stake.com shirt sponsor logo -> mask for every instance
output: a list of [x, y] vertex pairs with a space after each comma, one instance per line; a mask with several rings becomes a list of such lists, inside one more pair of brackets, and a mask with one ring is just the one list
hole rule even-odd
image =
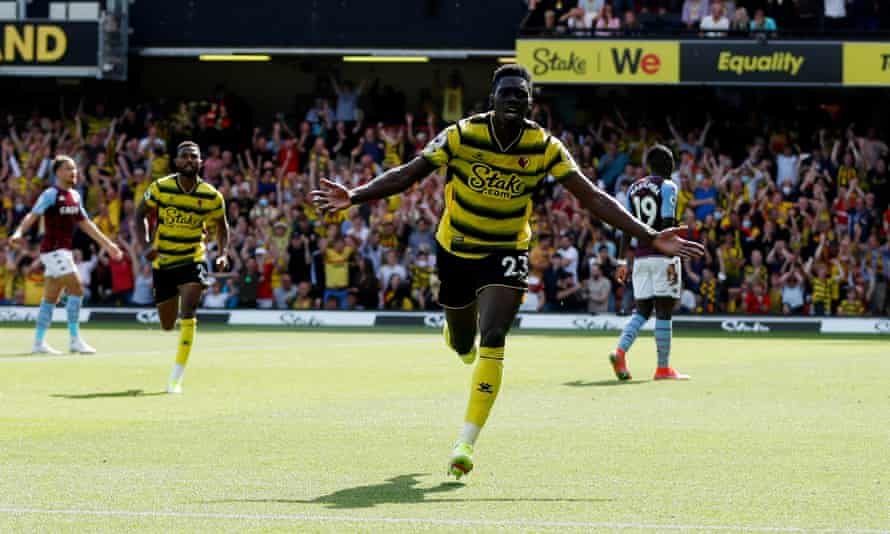
[[536, 83], [594, 83], [598, 82], [643, 83], [676, 83], [679, 79], [679, 44], [675, 42], [580, 40], [518, 40], [517, 45], [517, 61], [530, 70]]

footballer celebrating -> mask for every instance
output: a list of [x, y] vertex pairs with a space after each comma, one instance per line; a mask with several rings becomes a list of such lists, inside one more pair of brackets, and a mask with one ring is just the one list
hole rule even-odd
[[[632, 277], [635, 301], [635, 310], [622, 332], [617, 348], [609, 355], [617, 379], [622, 380], [632, 379], [626, 364], [626, 353], [631, 347], [643, 325], [647, 322], [654, 309], [656, 317], [654, 334], [657, 352], [657, 367], [654, 380], [688, 380], [689, 376], [678, 372], [669, 366], [672, 331], [672, 312], [682, 289], [682, 267], [679, 257], [664, 254], [649, 244], [641, 244], [636, 248]], [[628, 209], [646, 225], [656, 230], [672, 227], [674, 223], [677, 197], [677, 186], [669, 179], [675, 167], [672, 151], [664, 145], [655, 145], [646, 152], [645, 160], [651, 175], [635, 181], [629, 188], [627, 194]], [[629, 248], [630, 236], [626, 234], [622, 239], [620, 257]], [[626, 268], [623, 264], [617, 273], [618, 283], [623, 283], [626, 276]]]
[[95, 240], [115, 260], [120, 259], [122, 254], [119, 248], [99, 230], [89, 218], [82, 205], [80, 195], [74, 188], [79, 178], [79, 171], [74, 161], [69, 156], [57, 156], [52, 163], [52, 171], [56, 178], [56, 184], [41, 193], [32, 209], [11, 237], [11, 244], [18, 247], [24, 243], [24, 236], [42, 215], [44, 222], [44, 231], [40, 246], [40, 259], [44, 266], [46, 281], [36, 323], [36, 333], [32, 353], [61, 354], [47, 343], [45, 337], [51, 324], [53, 311], [59, 300], [63, 289], [67, 295], [66, 310], [70, 339], [69, 350], [73, 353], [96, 353], [95, 349], [83, 341], [79, 332], [79, 315], [84, 293], [71, 250], [75, 226]]
[[227, 252], [229, 233], [223, 196], [215, 188], [197, 176], [202, 163], [199, 145], [188, 140], [178, 145], [175, 162], [177, 173], [157, 180], [146, 190], [142, 201], [137, 208], [135, 230], [138, 243], [147, 243], [148, 216], [153, 213], [157, 215], [157, 227], [144, 256], [152, 262], [155, 300], [162, 329], [172, 330], [181, 308], [180, 337], [174, 367], [167, 385], [167, 393], [181, 393], [183, 376], [194, 340], [196, 329], [196, 312], [203, 292], [210, 284], [206, 264], [205, 236], [210, 225], [214, 226], [220, 254], [215, 263], [220, 271], [228, 267]]
[[[449, 473], [459, 478], [473, 470], [472, 454], [479, 433], [487, 420], [501, 385], [506, 338], [527, 288], [528, 252], [531, 235], [529, 221], [532, 210], [532, 193], [549, 174], [575, 195], [590, 213], [666, 255], [692, 257], [704, 254], [701, 245], [678, 238], [674, 228], [658, 232], [636, 220], [623, 206], [584, 177], [561, 142], [537, 124], [526, 119], [532, 103], [531, 74], [521, 65], [505, 65], [494, 72], [491, 90], [492, 111], [461, 120], [447, 128], [428, 144], [420, 157], [388, 171], [367, 184], [351, 190], [332, 181], [323, 181], [322, 189], [313, 192], [313, 200], [322, 210], [337, 210], [400, 193], [442, 166], [447, 168], [445, 208], [436, 234], [438, 276], [441, 282], [438, 300], [445, 310], [445, 343], [470, 365], [479, 357], [472, 378], [470, 396], [463, 426], [448, 463]], [[481, 343], [476, 349], [477, 332]]]

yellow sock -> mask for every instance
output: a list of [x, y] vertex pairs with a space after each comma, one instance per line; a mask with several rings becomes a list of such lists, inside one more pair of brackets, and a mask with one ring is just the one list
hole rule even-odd
[[473, 373], [472, 388], [466, 414], [465, 421], [476, 425], [481, 428], [485, 424], [500, 388], [503, 370], [504, 347], [480, 347], [479, 360]]
[[195, 336], [197, 322], [195, 318], [188, 318], [180, 320], [180, 335], [178, 348], [176, 358], [176, 365], [185, 366], [188, 360]]

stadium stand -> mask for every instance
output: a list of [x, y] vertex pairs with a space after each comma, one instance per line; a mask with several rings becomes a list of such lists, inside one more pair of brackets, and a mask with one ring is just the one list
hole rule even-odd
[[[68, 114], [21, 111], [4, 119], [0, 173], [0, 304], [37, 304], [41, 296], [42, 274], [35, 247], [16, 255], [7, 250], [6, 239], [43, 188], [53, 183], [48, 161], [56, 154], [74, 155], [84, 177], [81, 187], [86, 208], [97, 225], [130, 253], [117, 265], [78, 238], [77, 265], [89, 291], [88, 302], [95, 305], [151, 305], [151, 273], [131, 232], [134, 207], [151, 181], [170, 172], [170, 148], [186, 137], [199, 141], [205, 157], [203, 178], [220, 188], [228, 202], [234, 256], [231, 272], [218, 272], [203, 304], [213, 308], [436, 309], [435, 229], [442, 207], [443, 174], [434, 174], [409, 193], [338, 216], [318, 214], [306, 198], [322, 177], [357, 185], [414, 156], [444, 125], [430, 107], [396, 116], [379, 96], [361, 94], [364, 84], [342, 84], [319, 98], [295, 117], [276, 116], [264, 124], [245, 123], [225, 95], [171, 106], [146, 101], [112, 113], [100, 104]], [[673, 177], [681, 186], [677, 216], [709, 250], [704, 260], [684, 265], [685, 290], [678, 306], [687, 313], [857, 314], [880, 315], [887, 313], [887, 279], [890, 272], [890, 187], [887, 176], [888, 140], [884, 132], [870, 126], [871, 117], [853, 117], [830, 107], [753, 112], [748, 102], [728, 97], [701, 107], [713, 115], [679, 119], [653, 103], [608, 111], [580, 126], [564, 127], [546, 100], [535, 106], [532, 118], [559, 135], [587, 175], [620, 199], [633, 180], [644, 175], [641, 159], [644, 147], [660, 140], [673, 146], [679, 166]], [[615, 283], [617, 234], [586, 216], [558, 185], [550, 181], [535, 197], [530, 292], [522, 308], [527, 311], [629, 312], [632, 288]], [[482, 108], [467, 104], [465, 114]]]

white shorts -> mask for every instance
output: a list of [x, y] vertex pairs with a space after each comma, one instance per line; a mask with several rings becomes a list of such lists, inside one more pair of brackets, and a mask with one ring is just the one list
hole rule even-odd
[[58, 249], [50, 252], [41, 254], [40, 257], [45, 269], [45, 277], [59, 277], [78, 272], [71, 250], [65, 249]]
[[635, 259], [633, 265], [632, 281], [635, 300], [644, 300], [656, 297], [680, 298], [682, 287], [682, 269], [679, 257], [673, 257], [652, 256]]

